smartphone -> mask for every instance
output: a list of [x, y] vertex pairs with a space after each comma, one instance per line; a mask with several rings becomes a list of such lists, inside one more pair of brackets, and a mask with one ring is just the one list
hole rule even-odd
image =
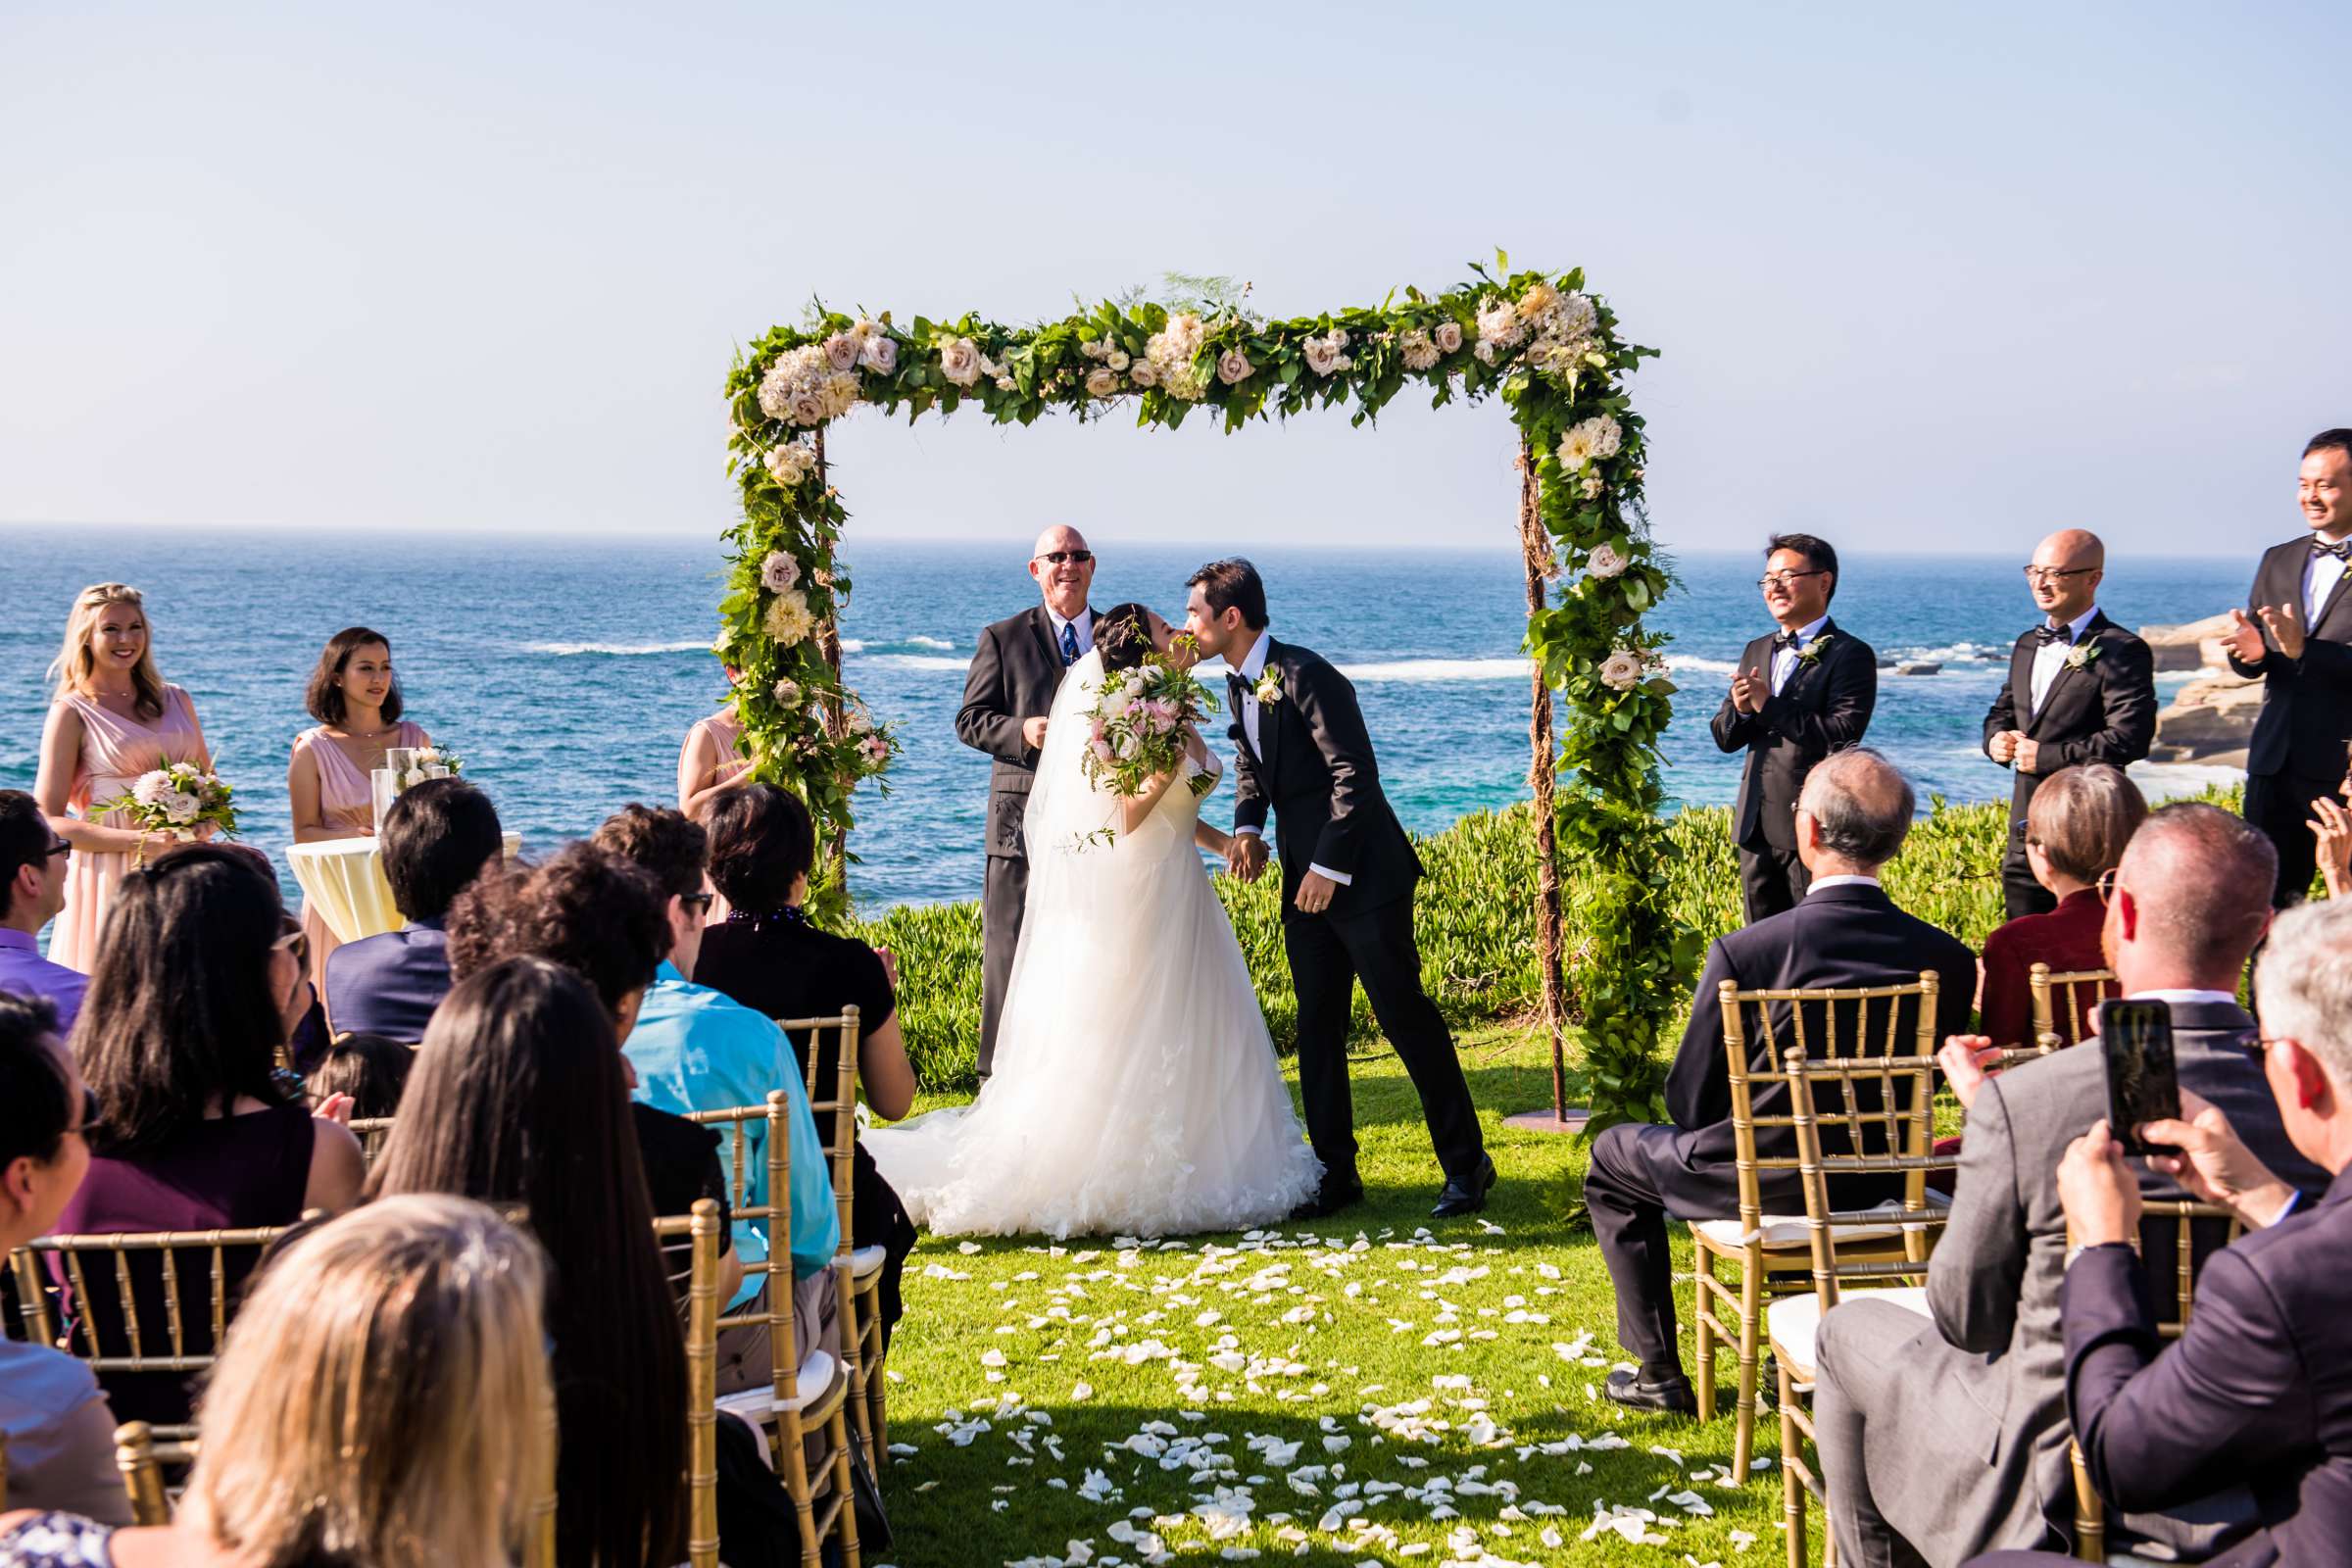
[[2148, 1143], [2138, 1136], [2137, 1128], [2148, 1121], [2179, 1118], [2180, 1110], [2169, 1004], [2161, 1001], [2106, 1001], [2099, 1006], [2099, 1037], [2106, 1071], [2110, 1129], [2128, 1155], [2174, 1154], [2179, 1151], [2171, 1146]]

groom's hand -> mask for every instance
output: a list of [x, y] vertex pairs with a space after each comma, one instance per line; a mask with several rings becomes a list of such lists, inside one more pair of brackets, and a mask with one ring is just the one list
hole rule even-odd
[[1309, 870], [1301, 880], [1295, 902], [1300, 912], [1310, 914], [1320, 913], [1328, 908], [1339, 885], [1320, 873]]
[[1245, 883], [1253, 882], [1263, 872], [1267, 857], [1266, 847], [1261, 836], [1254, 833], [1237, 833], [1231, 836], [1227, 848], [1227, 860], [1229, 873]]
[[1041, 750], [1047, 733], [1049, 720], [1047, 716], [1039, 715], [1022, 719], [1021, 730], [1025, 746], [1031, 750]]

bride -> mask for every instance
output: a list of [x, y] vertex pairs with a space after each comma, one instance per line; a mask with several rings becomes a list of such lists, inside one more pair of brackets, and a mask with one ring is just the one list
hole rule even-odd
[[1187, 763], [1126, 801], [1092, 783], [1082, 763], [1088, 719], [1105, 671], [1132, 668], [1171, 642], [1165, 625], [1137, 604], [1110, 610], [1096, 627], [1096, 649], [1071, 667], [1055, 698], [1023, 824], [1032, 879], [1001, 1023], [995, 1072], [979, 1102], [865, 1135], [866, 1147], [915, 1221], [935, 1234], [1169, 1235], [1243, 1228], [1280, 1220], [1317, 1193], [1322, 1169], [1303, 1141], [1242, 953], [1196, 848], [1223, 854], [1227, 835], [1198, 820], [1200, 799], [1222, 770], [1197, 732], [1187, 730]]

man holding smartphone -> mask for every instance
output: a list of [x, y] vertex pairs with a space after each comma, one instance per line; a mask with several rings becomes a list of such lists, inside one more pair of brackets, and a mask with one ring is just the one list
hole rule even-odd
[[[1968, 1116], [1954, 1204], [1929, 1272], [1930, 1322], [1858, 1292], [1824, 1316], [1817, 1342], [1816, 1426], [1840, 1561], [1855, 1563], [1905, 1561], [1904, 1546], [1949, 1564], [1983, 1549], [2042, 1546], [2071, 1496], [2063, 1348], [2056, 1326], [2067, 1244], [2054, 1170], [2068, 1144], [2109, 1113], [2109, 1085], [2103, 1049], [2086, 1043], [1988, 1078], [1984, 1067], [1996, 1054], [1982, 1036], [1947, 1042], [1942, 1062]], [[2167, 1007], [2179, 1083], [2226, 1111], [2273, 1168], [2309, 1193], [2325, 1190], [2328, 1175], [2293, 1152], [2265, 1084], [2255, 1022], [2235, 1002], [2236, 977], [2269, 924], [2275, 858], [2267, 841], [2235, 816], [2208, 805], [2168, 806], [2143, 823], [2107, 882], [2104, 947], [2127, 998]], [[2132, 1521], [2186, 1551], [2210, 1549], [2216, 1534], [2169, 1521]], [[2146, 1173], [2149, 1197], [2182, 1197], [2166, 1175]], [[2174, 1245], [2168, 1223], [2158, 1245]]]

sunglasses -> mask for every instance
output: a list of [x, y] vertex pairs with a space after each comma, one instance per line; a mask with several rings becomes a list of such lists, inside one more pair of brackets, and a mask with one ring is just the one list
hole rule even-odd
[[1085, 564], [1094, 560], [1094, 555], [1091, 551], [1080, 550], [1076, 551], [1055, 551], [1043, 554], [1033, 559], [1057, 565], [1067, 563]]

